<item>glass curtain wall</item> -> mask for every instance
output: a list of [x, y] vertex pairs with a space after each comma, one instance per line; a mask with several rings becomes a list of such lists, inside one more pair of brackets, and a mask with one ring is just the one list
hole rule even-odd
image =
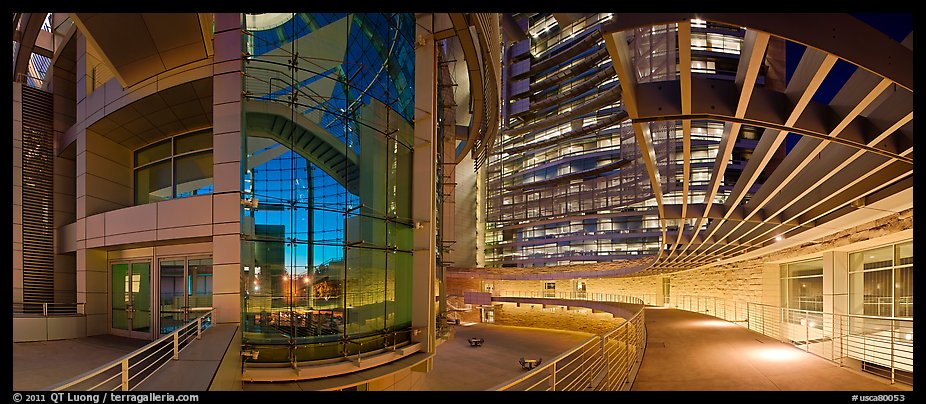
[[277, 26], [248, 27], [243, 43], [245, 59], [242, 187], [246, 203], [242, 211], [242, 314], [243, 344], [260, 349], [259, 362], [294, 362], [333, 358], [379, 349], [408, 340], [411, 323], [412, 234], [411, 207], [411, 170], [413, 143], [414, 41], [415, 23], [413, 14], [373, 13], [297, 13], [270, 20], [283, 21]]

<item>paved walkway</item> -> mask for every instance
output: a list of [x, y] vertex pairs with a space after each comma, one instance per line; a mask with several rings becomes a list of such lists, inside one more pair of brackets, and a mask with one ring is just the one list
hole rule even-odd
[[37, 391], [66, 381], [118, 359], [147, 344], [149, 341], [111, 335], [101, 335], [75, 339], [13, 343], [13, 391]]
[[[887, 380], [836, 365], [826, 360], [728, 322], [701, 314], [673, 309], [646, 308], [648, 344], [632, 391], [911, 391], [912, 387], [902, 384], [890, 385]], [[524, 373], [517, 361], [521, 356], [541, 356], [547, 361], [589, 339], [593, 335], [585, 333], [483, 324], [455, 326], [454, 337], [438, 346], [432, 369], [417, 386], [419, 390], [442, 391], [487, 391]], [[56, 384], [107, 363], [132, 351], [147, 342], [108, 335], [71, 340], [13, 344], [13, 391], [38, 390]], [[182, 353], [181, 360], [165, 368], [161, 379], [152, 379], [143, 390], [156, 390], [163, 386], [171, 386], [168, 390], [203, 391], [218, 368], [221, 354], [233, 338], [235, 327], [224, 329], [213, 327], [206, 332], [202, 341], [197, 341]], [[240, 387], [235, 382], [229, 390], [304, 390], [312, 384], [282, 383], [246, 384]], [[476, 336], [486, 340], [481, 347], [470, 347], [466, 339]]]
[[647, 308], [645, 314], [648, 342], [640, 369], [632, 388], [633, 391], [712, 391], [756, 391], [910, 391], [911, 387], [902, 384], [890, 385], [887, 380], [839, 366], [827, 360], [729, 322], [703, 314], [673, 309]]

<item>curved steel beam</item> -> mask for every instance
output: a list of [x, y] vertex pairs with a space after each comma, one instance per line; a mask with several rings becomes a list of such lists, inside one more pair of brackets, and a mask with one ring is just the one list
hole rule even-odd
[[887, 79], [913, 92], [914, 60], [912, 51], [869, 25], [846, 13], [644, 13], [616, 13], [614, 21], [604, 26], [604, 31], [612, 33], [638, 27], [698, 19], [745, 27], [761, 31], [829, 53]]

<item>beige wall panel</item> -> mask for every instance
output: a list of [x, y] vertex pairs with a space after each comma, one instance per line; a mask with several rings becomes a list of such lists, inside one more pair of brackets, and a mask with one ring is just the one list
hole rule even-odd
[[[214, 100], [214, 133], [221, 134], [236, 132], [241, 132], [241, 122], [240, 118], [241, 110], [240, 92], [239, 98], [234, 100], [223, 103]], [[240, 74], [235, 72], [223, 74], [215, 77], [215, 82], [214, 87], [218, 92], [218, 87], [223, 85], [240, 87], [240, 78]]]
[[47, 329], [48, 340], [55, 340], [81, 338], [86, 336], [86, 318], [82, 316], [77, 316], [73, 317], [64, 317], [48, 318]]
[[34, 318], [28, 317], [26, 318], [16, 318], [13, 322], [13, 341], [18, 341], [22, 342], [27, 341], [41, 341], [46, 340], [47, 331], [46, 330], [46, 318]]
[[212, 235], [232, 234], [236, 234], [240, 233], [240, 224], [237, 222], [231, 222], [233, 223], [228, 223], [214, 224], [212, 227]]
[[220, 31], [218, 26], [219, 18], [216, 18], [216, 32], [214, 42], [215, 51], [214, 58], [215, 62], [219, 62], [233, 60], [240, 60], [241, 56], [241, 45], [239, 41], [240, 35], [238, 29], [240, 29], [240, 23], [237, 23], [238, 27], [224, 32]]
[[212, 236], [212, 227], [211, 223], [206, 225], [200, 225], [162, 229], [158, 229], [156, 233], [156, 239], [160, 241], [181, 239], [197, 237], [205, 237]]
[[238, 72], [241, 68], [241, 64], [240, 60], [229, 60], [227, 61], [217, 61], [213, 66], [213, 74], [218, 75], [225, 73], [234, 72]]
[[212, 252], [212, 243], [211, 242], [189, 243], [185, 244], [163, 245], [155, 247], [154, 252], [157, 256], [180, 255], [211, 254]]
[[174, 199], [165, 201], [158, 202], [156, 207], [157, 211], [157, 229], [163, 229], [191, 226], [197, 226], [212, 223], [212, 199], [211, 194], [191, 197]]
[[236, 160], [232, 162], [214, 164], [213, 168], [214, 182], [214, 192], [218, 193], [225, 192], [238, 192], [240, 187], [240, 163]]
[[105, 236], [105, 214], [98, 214], [89, 216], [79, 222], [84, 223], [85, 231], [85, 237], [86, 239], [102, 237]]
[[126, 95], [126, 91], [121, 87], [120, 83], [116, 80], [109, 80], [102, 86], [102, 90], [104, 94], [104, 105], [108, 105], [121, 98]]
[[149, 231], [143, 231], [131, 233], [106, 236], [106, 246], [116, 246], [124, 244], [151, 242], [157, 240], [157, 230], [153, 230]]
[[75, 237], [78, 242], [86, 239], [86, 218], [80, 218], [75, 221]]
[[109, 319], [108, 314], [88, 314], [86, 317], [86, 335], [88, 336], [109, 334]]
[[87, 238], [85, 242], [86, 248], [97, 248], [104, 247], [107, 245], [105, 237], [101, 237], [97, 238]]
[[133, 205], [132, 185], [121, 184], [104, 177], [98, 176], [94, 174], [88, 174], [85, 176], [87, 195], [101, 200], [106, 201], [121, 207], [127, 207]]
[[106, 236], [110, 236], [128, 233], [134, 233], [157, 229], [157, 204], [145, 204], [112, 211], [105, 213]]
[[242, 82], [241, 75], [233, 73], [221, 74], [214, 77], [214, 95], [213, 102], [217, 105], [227, 103], [237, 103], [241, 101]]
[[108, 138], [87, 130], [86, 144], [87, 152], [96, 156], [107, 159], [120, 164], [125, 167], [133, 167], [133, 151], [124, 146], [113, 141]]
[[71, 252], [76, 250], [76, 223], [71, 223], [56, 229], [57, 238], [55, 242], [56, 246], [56, 253]]
[[[22, 168], [22, 151], [21, 140], [17, 139], [13, 141], [13, 155], [12, 159], [13, 167]], [[15, 133], [15, 128], [14, 131]]]
[[230, 235], [217, 235], [213, 236], [213, 245], [214, 249], [213, 262], [215, 264], [236, 264], [240, 263], [240, 236], [237, 234], [232, 234]]
[[[214, 135], [214, 143], [213, 156], [215, 164], [227, 163], [240, 161], [241, 153], [241, 144], [240, 133], [234, 132], [232, 133], [220, 134]], [[217, 115], [219, 110], [234, 104], [224, 104], [215, 108]], [[237, 113], [233, 116], [225, 118], [227, 119], [239, 119]]]
[[108, 293], [103, 292], [101, 293], [86, 293], [86, 304], [85, 306], [86, 314], [90, 315], [95, 314], [99, 314], [106, 315], [109, 310], [109, 304], [110, 302]]
[[238, 222], [240, 219], [240, 197], [238, 193], [229, 193], [225, 194], [213, 194], [213, 210], [214, 214], [213, 221], [215, 223], [219, 223]]
[[[128, 164], [132, 161], [114, 161], [108, 156], [104, 156], [95, 152], [90, 152], [89, 157], [86, 161], [86, 174], [105, 179], [128, 188], [130, 192], [134, 185], [134, 177], [133, 170]], [[125, 155], [120, 151], [118, 155]], [[98, 153], [103, 153], [106, 151], [101, 151]]]
[[216, 323], [239, 323], [241, 310], [240, 299], [239, 293], [236, 291], [235, 293], [227, 294], [213, 294], [213, 305], [216, 309], [216, 316], [215, 314]]
[[76, 120], [80, 123], [85, 121], [87, 116], [86, 110], [87, 104], [86, 98], [81, 98], [81, 92], [84, 92], [85, 82], [83, 78], [78, 81], [78, 101], [76, 109], [76, 113], [77, 115]]
[[[103, 106], [105, 103], [104, 87], [94, 90], [84, 101], [86, 108], [85, 115], [83, 116], [91, 117], [98, 112], [102, 111]], [[95, 122], [96, 119], [89, 119], [88, 117], [87, 122]]]
[[14, 222], [12, 226], [13, 238], [12, 236], [13, 243], [21, 244], [23, 243], [22, 236], [22, 232], [23, 224]]
[[214, 293], [219, 294], [239, 293], [241, 288], [241, 281], [240, 268], [239, 264], [213, 264], [213, 289]]

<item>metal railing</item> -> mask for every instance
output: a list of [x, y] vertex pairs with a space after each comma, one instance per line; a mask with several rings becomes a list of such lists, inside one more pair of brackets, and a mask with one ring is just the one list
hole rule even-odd
[[179, 353], [195, 339], [201, 339], [202, 332], [212, 324], [215, 308], [210, 310], [171, 333], [123, 357], [68, 381], [52, 387], [50, 391], [130, 391], [136, 388], [170, 361], [179, 359]]
[[83, 313], [84, 303], [20, 303], [14, 302], [12, 305], [12, 312], [14, 316], [40, 316], [44, 317], [55, 316], [71, 316]]
[[599, 302], [608, 302], [634, 304], [645, 305], [644, 300], [634, 296], [602, 293], [577, 292], [573, 291], [567, 292], [533, 291], [512, 291], [502, 290], [491, 293], [493, 297], [535, 298], [548, 298], [578, 300], [585, 300]]
[[601, 336], [595, 336], [553, 359], [549, 362], [534, 369], [525, 375], [495, 387], [491, 390], [534, 391], [581, 391], [594, 390], [603, 391], [626, 390], [630, 387], [632, 378], [642, 359], [646, 341], [645, 317], [641, 299], [628, 296], [596, 293], [564, 292], [554, 293], [555, 297], [543, 292], [517, 292], [501, 291], [495, 295], [502, 297], [554, 298], [637, 304], [641, 305], [640, 310], [623, 324]]
[[678, 309], [702, 313], [726, 320], [793, 346], [843, 366], [853, 366], [890, 380], [892, 384], [898, 381], [907, 384], [913, 384], [913, 348], [914, 326], [912, 318], [883, 317], [830, 313], [793, 309], [751, 302], [735, 301], [709, 296], [673, 296], [670, 306]]

